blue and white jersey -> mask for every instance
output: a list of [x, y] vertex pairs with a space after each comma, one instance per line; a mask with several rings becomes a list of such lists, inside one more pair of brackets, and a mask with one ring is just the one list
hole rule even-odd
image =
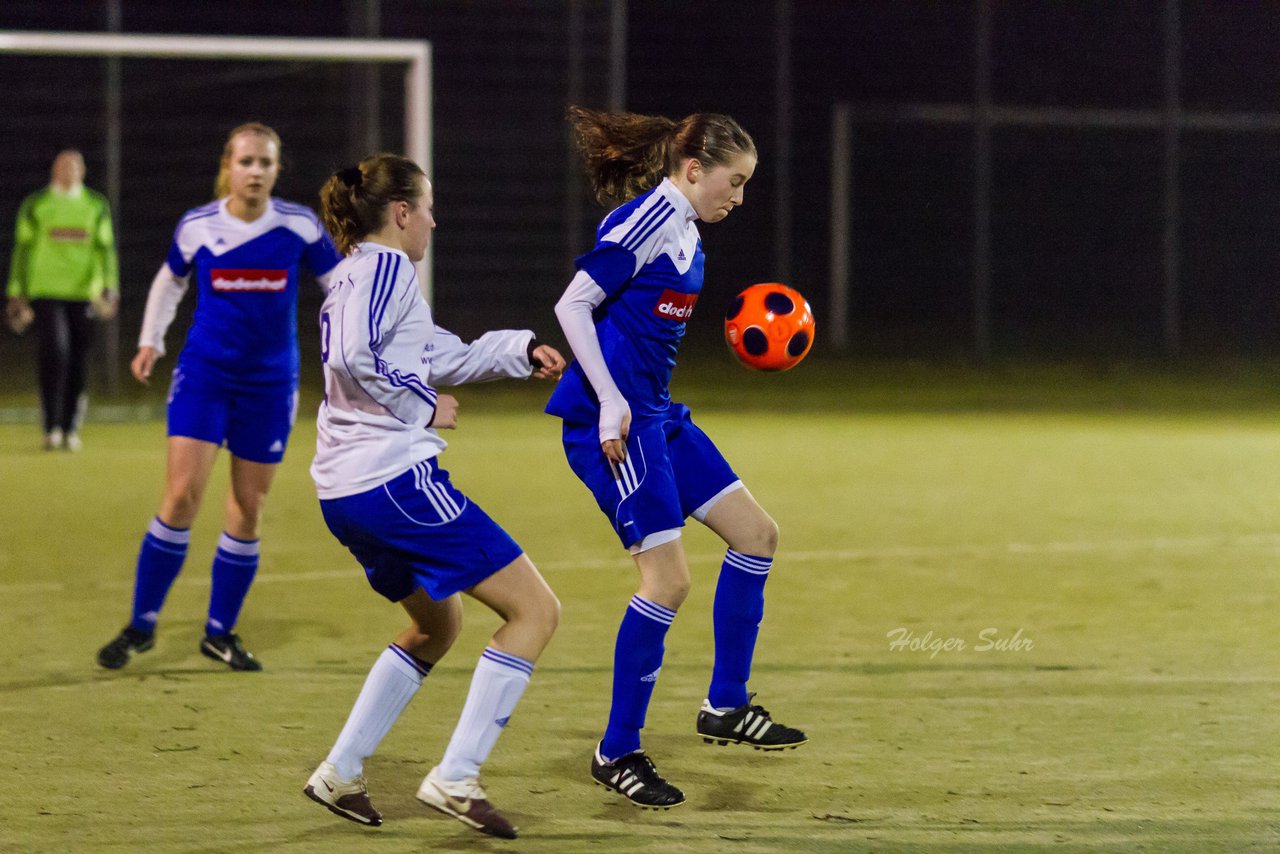
[[206, 376], [233, 386], [296, 385], [298, 373], [297, 304], [299, 265], [303, 262], [322, 283], [341, 258], [314, 212], [303, 206], [272, 197], [267, 211], [251, 223], [230, 215], [225, 198], [188, 211], [178, 225], [165, 263], [175, 278], [184, 280], [194, 271], [197, 290], [195, 317], [178, 362], [184, 375]]
[[434, 418], [437, 395], [435, 384], [456, 385], [505, 378], [528, 378], [532, 371], [527, 353], [532, 331], [505, 330], [489, 332], [469, 344], [434, 324], [433, 313], [420, 292], [414, 266], [405, 253], [373, 242], [360, 243], [334, 270], [320, 320], [325, 393], [318, 415], [317, 451], [311, 469], [320, 499], [333, 499], [364, 492], [382, 485], [442, 451], [447, 443], [429, 425]]
[[[667, 178], [659, 186], [610, 212], [598, 227], [596, 247], [576, 260], [577, 267], [588, 274], [607, 296], [593, 314], [595, 329], [609, 373], [630, 406], [633, 421], [663, 416], [670, 406], [669, 385], [678, 349], [702, 287], [704, 258], [693, 205]], [[546, 405], [547, 413], [578, 423], [595, 423], [599, 417], [599, 401], [579, 362], [572, 363]]]

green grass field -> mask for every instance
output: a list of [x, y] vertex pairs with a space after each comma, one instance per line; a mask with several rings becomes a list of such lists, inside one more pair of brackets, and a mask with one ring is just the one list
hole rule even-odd
[[562, 626], [485, 772], [490, 795], [523, 829], [515, 844], [481, 836], [415, 802], [416, 784], [442, 753], [494, 616], [468, 602], [468, 628], [365, 769], [386, 825], [373, 831], [339, 820], [304, 798], [300, 789], [337, 734], [370, 664], [405, 620], [366, 586], [360, 571], [324, 529], [307, 471], [315, 428], [304, 414], [265, 515], [263, 564], [238, 628], [267, 667], [260, 675], [223, 672], [197, 652], [226, 477], [221, 467], [192, 540], [190, 559], [164, 610], [157, 647], [116, 674], [98, 669], [92, 656], [126, 621], [137, 542], [160, 496], [163, 424], [90, 423], [82, 455], [40, 454], [32, 425], [0, 424], [0, 626], [6, 652], [0, 687], [7, 794], [0, 802], [0, 851], [582, 851], [1133, 850], [1275, 851], [1280, 842], [1280, 440], [1274, 375], [1014, 374], [871, 369], [853, 376], [819, 363], [783, 377], [690, 375], [684, 396], [783, 530], [752, 687], [781, 721], [807, 729], [812, 743], [781, 755], [705, 745], [692, 732], [711, 666], [710, 606], [721, 547], [696, 524], [686, 533], [696, 588], [672, 628], [645, 744], [689, 801], [673, 812], [642, 813], [589, 782], [586, 764], [607, 712], [613, 634], [636, 580], [633, 568], [560, 456], [556, 422], [537, 413], [539, 389], [463, 389], [462, 425], [443, 460], [460, 486], [517, 536], [564, 602]]

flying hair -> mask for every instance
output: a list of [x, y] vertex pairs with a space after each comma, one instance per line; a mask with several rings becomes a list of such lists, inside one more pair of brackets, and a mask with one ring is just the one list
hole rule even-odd
[[655, 187], [663, 178], [677, 174], [687, 160], [696, 159], [706, 168], [727, 164], [742, 153], [756, 154], [755, 144], [749, 134], [730, 116], [711, 113], [695, 113], [677, 121], [662, 117], [623, 112], [603, 112], [572, 105], [566, 113], [596, 198], [601, 203], [630, 200]]

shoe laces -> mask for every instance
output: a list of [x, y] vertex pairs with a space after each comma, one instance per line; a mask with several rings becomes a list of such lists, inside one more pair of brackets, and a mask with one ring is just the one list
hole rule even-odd
[[488, 801], [487, 794], [480, 783], [478, 777], [471, 777], [460, 780], [438, 780], [437, 784], [448, 794], [453, 797], [466, 798], [476, 801]]
[[242, 655], [248, 655], [238, 634], [234, 633], [230, 633], [225, 636], [226, 643], [234, 650]]

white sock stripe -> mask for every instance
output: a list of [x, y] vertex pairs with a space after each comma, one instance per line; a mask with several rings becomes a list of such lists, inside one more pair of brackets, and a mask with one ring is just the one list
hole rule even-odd
[[167, 526], [156, 517], [152, 520], [148, 528], [148, 533], [155, 538], [168, 543], [187, 545], [190, 540], [191, 533], [190, 529], [178, 529]]
[[665, 625], [671, 625], [677, 612], [636, 595], [629, 602], [629, 607], [645, 617]]
[[169, 543], [153, 538], [149, 544], [151, 548], [171, 554], [186, 556], [188, 549], [188, 543]]
[[231, 536], [223, 531], [218, 542], [217, 549], [233, 555], [256, 558], [259, 554], [260, 541], [255, 539], [250, 541], [240, 540]]
[[228, 564], [234, 566], [246, 568], [257, 568], [259, 564], [259, 556], [255, 554], [247, 556], [231, 554], [220, 549], [215, 552], [215, 560], [222, 564]]
[[724, 559], [724, 564], [748, 573], [758, 575], [767, 575], [773, 563], [772, 558], [762, 558], [743, 554], [727, 549]]
[[394, 644], [389, 644], [388, 649], [399, 658], [409, 664], [424, 678], [429, 674], [429, 668], [414, 657]]
[[519, 672], [529, 676], [533, 673], [534, 663], [517, 656], [502, 652], [491, 647], [486, 647], [481, 656], [482, 660], [487, 660], [496, 664]]

